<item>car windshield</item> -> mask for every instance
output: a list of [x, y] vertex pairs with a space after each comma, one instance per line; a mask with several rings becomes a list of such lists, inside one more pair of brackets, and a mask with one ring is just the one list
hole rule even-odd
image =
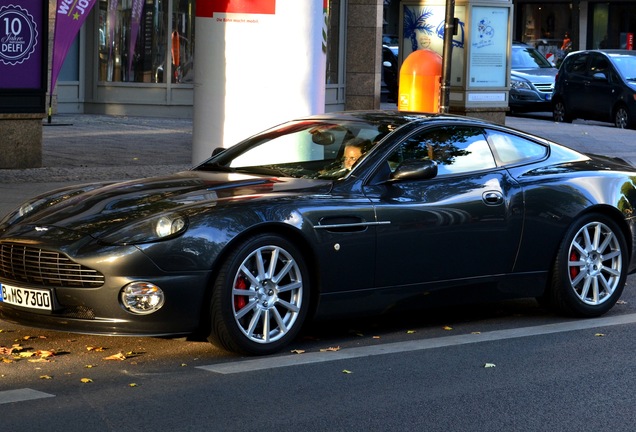
[[296, 121], [287, 123], [254, 136], [241, 143], [218, 154], [197, 167], [196, 170], [231, 172], [301, 178], [330, 179], [338, 179], [347, 176], [378, 142], [398, 126], [389, 123], [378, 121], [334, 120], [327, 119], [319, 121]]
[[529, 47], [513, 47], [511, 69], [525, 69], [548, 68], [554, 67], [550, 63], [540, 52], [533, 48]]
[[620, 73], [625, 79], [635, 81], [636, 79], [636, 55], [631, 55], [617, 54], [615, 55], [611, 55], [613, 62]]

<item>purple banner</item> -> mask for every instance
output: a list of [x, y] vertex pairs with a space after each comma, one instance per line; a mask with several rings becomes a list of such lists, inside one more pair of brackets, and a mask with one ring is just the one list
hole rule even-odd
[[42, 54], [43, 40], [42, 27], [43, 12], [41, 0], [19, 0], [14, 3], [0, 6], [0, 89], [41, 89], [43, 81]]
[[140, 25], [140, 22], [143, 9], [144, 0], [133, 0], [132, 6], [131, 27], [128, 55], [128, 81], [134, 81], [134, 75], [132, 69], [132, 64], [134, 56], [137, 37]]
[[57, 79], [65, 58], [72, 43], [96, 1], [97, 0], [57, 0], [55, 25], [52, 60], [51, 83], [50, 92], [53, 93]]

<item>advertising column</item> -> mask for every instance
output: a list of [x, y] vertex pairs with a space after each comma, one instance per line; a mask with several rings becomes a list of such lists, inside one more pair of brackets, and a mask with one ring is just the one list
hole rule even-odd
[[48, 43], [48, 3], [41, 0], [26, 0], [10, 1], [0, 3], [0, 137], [0, 168], [21, 168], [40, 167], [41, 161], [42, 125], [41, 121], [45, 114]]
[[326, 29], [327, 0], [198, 0], [196, 10], [196, 27], [194, 109], [193, 128], [193, 163], [198, 163], [209, 157], [215, 148], [228, 147], [266, 128], [296, 117], [323, 112], [325, 103]]

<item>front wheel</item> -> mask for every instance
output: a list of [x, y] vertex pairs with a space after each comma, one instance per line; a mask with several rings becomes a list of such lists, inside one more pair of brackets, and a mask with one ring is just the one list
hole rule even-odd
[[583, 217], [570, 227], [565, 236], [560, 247], [554, 266], [549, 294], [549, 301], [556, 309], [565, 314], [583, 317], [592, 317], [599, 316], [609, 311], [620, 297], [626, 281], [628, 260], [626, 240], [618, 225], [611, 219], [602, 215], [595, 214]]
[[617, 107], [615, 111], [614, 118], [614, 123], [617, 128], [623, 129], [628, 128], [632, 126], [632, 121], [626, 108], [622, 106]]
[[211, 307], [212, 326], [209, 341], [230, 351], [252, 355], [264, 355], [276, 352], [293, 340], [300, 330], [309, 308], [309, 280], [307, 268], [301, 253], [292, 243], [281, 237], [275, 235], [263, 234], [248, 240], [237, 246], [223, 264], [213, 288]]

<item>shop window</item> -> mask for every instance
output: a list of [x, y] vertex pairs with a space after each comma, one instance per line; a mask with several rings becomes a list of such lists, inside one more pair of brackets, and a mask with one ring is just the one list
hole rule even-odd
[[107, 82], [186, 83], [193, 83], [193, 72], [195, 0], [99, 0], [99, 32], [98, 39], [99, 61], [99, 80]]

